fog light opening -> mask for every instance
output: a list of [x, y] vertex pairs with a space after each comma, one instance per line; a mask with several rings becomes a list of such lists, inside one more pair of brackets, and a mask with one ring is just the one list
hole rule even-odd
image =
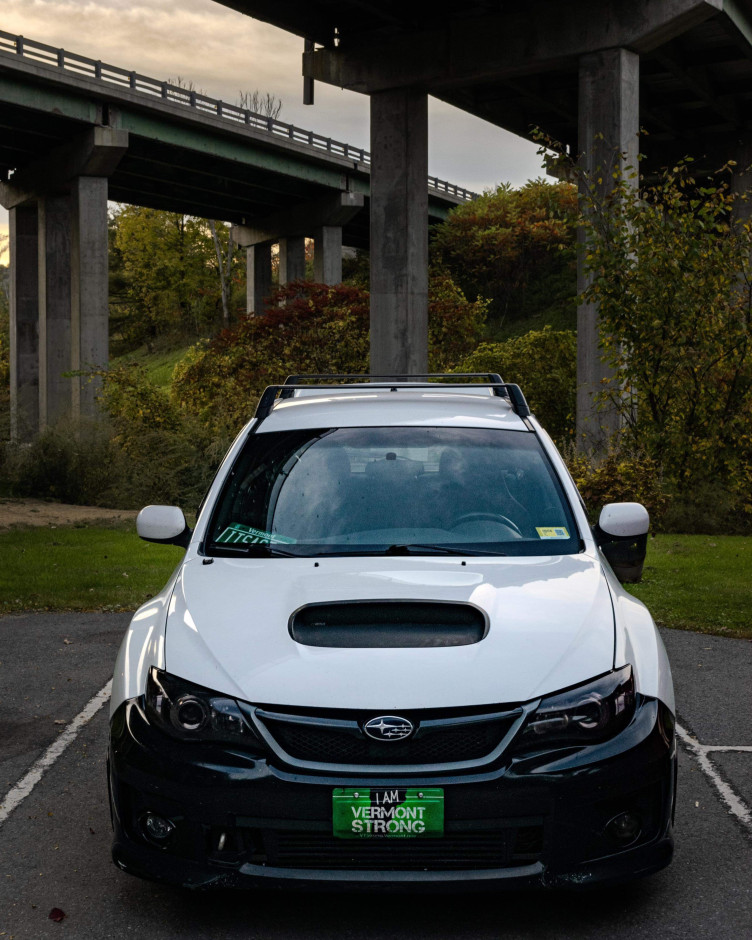
[[628, 811], [619, 814], [609, 821], [605, 830], [608, 836], [620, 846], [625, 847], [634, 843], [640, 836], [642, 829], [641, 819], [637, 814]]
[[148, 812], [141, 818], [141, 825], [146, 836], [153, 841], [162, 845], [166, 844], [169, 839], [176, 828], [174, 823], [164, 817], [152, 812]]

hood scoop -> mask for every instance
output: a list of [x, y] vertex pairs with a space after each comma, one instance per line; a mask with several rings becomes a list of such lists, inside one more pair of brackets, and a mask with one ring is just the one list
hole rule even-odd
[[294, 613], [289, 622], [289, 632], [293, 639], [302, 645], [328, 648], [423, 648], [465, 646], [477, 643], [485, 637], [488, 631], [488, 623], [485, 614], [475, 606], [463, 603], [444, 602], [394, 601], [331, 602], [307, 605]]

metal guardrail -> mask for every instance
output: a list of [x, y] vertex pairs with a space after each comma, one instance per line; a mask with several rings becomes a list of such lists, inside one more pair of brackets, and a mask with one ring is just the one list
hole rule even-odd
[[[12, 53], [45, 65], [56, 67], [68, 72], [134, 91], [142, 95], [191, 108], [195, 111], [217, 117], [237, 125], [245, 125], [274, 136], [309, 146], [316, 150], [369, 165], [372, 157], [368, 151], [223, 101], [198, 92], [80, 55], [0, 30], [0, 51]], [[439, 178], [428, 176], [428, 189], [467, 201], [474, 199], [478, 194]]]

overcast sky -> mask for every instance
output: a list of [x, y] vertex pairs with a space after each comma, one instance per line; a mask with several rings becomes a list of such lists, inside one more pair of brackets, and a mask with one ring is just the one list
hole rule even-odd
[[[193, 82], [196, 88], [211, 96], [234, 103], [240, 91], [258, 88], [283, 100], [280, 119], [358, 146], [369, 148], [367, 97], [317, 83], [315, 106], [302, 105], [301, 39], [231, 10], [211, 0], [184, 0], [179, 4], [163, 0], [2, 0], [1, 29], [161, 79], [180, 77]], [[431, 98], [429, 105], [429, 173], [477, 191], [509, 181], [516, 186], [543, 174], [534, 145]], [[0, 215], [0, 230], [7, 230], [7, 212]]]

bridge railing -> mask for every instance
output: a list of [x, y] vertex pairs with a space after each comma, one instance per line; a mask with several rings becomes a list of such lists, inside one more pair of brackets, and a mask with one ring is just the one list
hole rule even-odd
[[[169, 83], [39, 42], [0, 30], [0, 52], [9, 52], [40, 63], [123, 88], [157, 99], [161, 99], [240, 125], [245, 125], [279, 138], [283, 138], [370, 166], [371, 156], [368, 151], [224, 101], [215, 99], [196, 91], [191, 87]], [[428, 186], [434, 191], [467, 201], [476, 198], [477, 194], [450, 182], [429, 175]]]

